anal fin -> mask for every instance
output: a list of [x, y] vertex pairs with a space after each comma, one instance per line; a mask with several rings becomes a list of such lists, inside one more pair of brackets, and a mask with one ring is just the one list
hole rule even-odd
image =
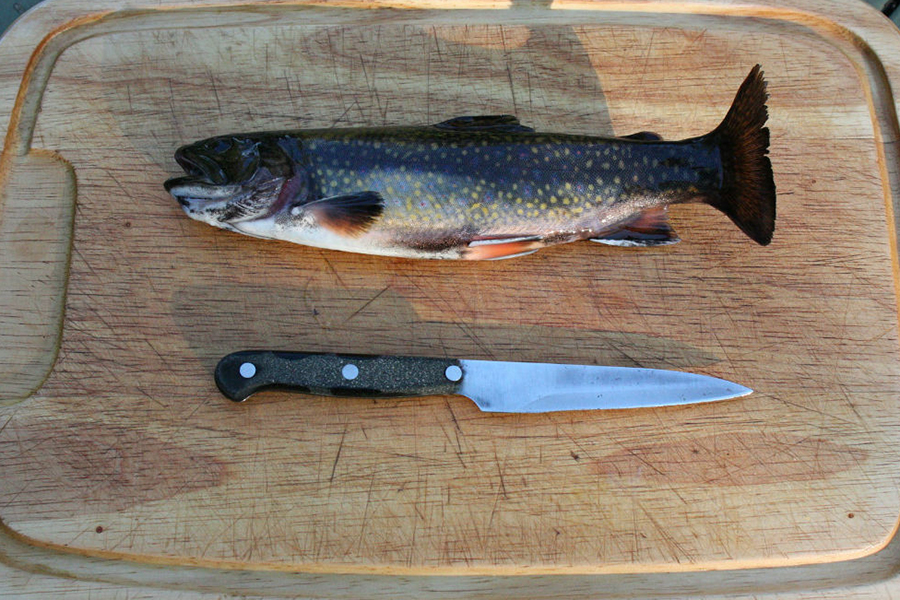
[[590, 239], [590, 241], [618, 246], [640, 246], [644, 247], [666, 245], [677, 243], [680, 239], [674, 231], [668, 221], [667, 212], [664, 206], [643, 211], [634, 217], [595, 237]]
[[538, 236], [520, 236], [516, 237], [505, 237], [476, 239], [469, 243], [467, 248], [463, 253], [463, 258], [469, 260], [497, 260], [518, 257], [533, 253], [543, 247], [542, 237]]

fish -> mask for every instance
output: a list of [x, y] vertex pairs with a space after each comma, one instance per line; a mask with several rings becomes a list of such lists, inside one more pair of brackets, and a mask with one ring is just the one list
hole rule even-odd
[[649, 131], [621, 137], [537, 132], [511, 115], [464, 116], [450, 119], [434, 125], [314, 129], [221, 135], [177, 148], [174, 158], [185, 174], [168, 180], [163, 185], [190, 218], [236, 233], [332, 250], [417, 259], [493, 260], [525, 256], [548, 246], [586, 240], [614, 246], [655, 247], [680, 241], [668, 220], [668, 206], [684, 203], [705, 203], [722, 212], [752, 240], [764, 246], [771, 242], [775, 226], [776, 194], [769, 149], [767, 84], [759, 64], [744, 79], [726, 116], [714, 130], [701, 136], [670, 142]]

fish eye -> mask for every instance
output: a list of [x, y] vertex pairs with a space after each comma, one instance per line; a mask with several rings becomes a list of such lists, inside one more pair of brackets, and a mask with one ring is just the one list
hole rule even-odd
[[223, 153], [228, 151], [233, 145], [233, 141], [229, 139], [221, 138], [214, 142], [211, 148], [212, 151], [218, 153]]

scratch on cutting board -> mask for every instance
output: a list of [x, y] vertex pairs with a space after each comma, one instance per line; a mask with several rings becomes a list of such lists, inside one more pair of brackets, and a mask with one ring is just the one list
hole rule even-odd
[[340, 458], [346, 435], [348, 430], [347, 425], [344, 428], [334, 460], [332, 470], [329, 478], [329, 482], [333, 483], [336, 471], [337, 466]]

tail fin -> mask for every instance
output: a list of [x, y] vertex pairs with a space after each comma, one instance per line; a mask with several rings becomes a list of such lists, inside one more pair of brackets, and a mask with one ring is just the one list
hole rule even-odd
[[708, 203], [722, 211], [746, 234], [761, 245], [767, 245], [771, 240], [775, 224], [776, 200], [772, 169], [768, 156], [769, 130], [764, 125], [768, 117], [766, 102], [767, 98], [766, 85], [760, 65], [756, 65], [742, 84], [729, 111], [721, 124], [709, 135], [720, 147], [723, 166], [723, 182], [719, 195], [709, 198]]

